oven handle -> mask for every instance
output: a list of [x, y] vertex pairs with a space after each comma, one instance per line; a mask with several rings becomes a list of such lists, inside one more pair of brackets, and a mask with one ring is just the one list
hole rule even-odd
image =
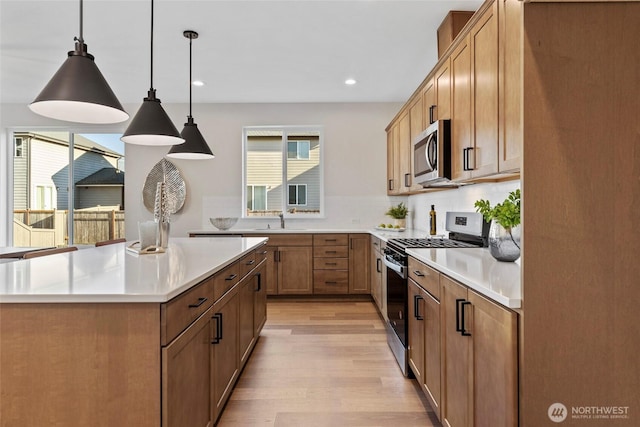
[[383, 261], [386, 267], [392, 270], [398, 274], [401, 278], [406, 279], [407, 277], [407, 273], [406, 268], [393, 262], [389, 260], [387, 256], [385, 255], [383, 259]]

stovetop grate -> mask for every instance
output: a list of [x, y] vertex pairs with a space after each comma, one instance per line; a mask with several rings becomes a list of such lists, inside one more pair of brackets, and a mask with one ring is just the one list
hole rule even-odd
[[415, 238], [401, 238], [397, 239], [390, 239], [389, 243], [402, 249], [413, 248], [477, 248], [479, 245], [451, 239], [441, 238], [427, 238], [423, 239]]

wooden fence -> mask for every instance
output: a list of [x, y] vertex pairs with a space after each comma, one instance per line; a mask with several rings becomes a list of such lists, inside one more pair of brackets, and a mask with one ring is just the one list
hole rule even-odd
[[[69, 244], [68, 227], [68, 211], [56, 210], [15, 210], [14, 215], [14, 246], [38, 246], [31, 243], [35, 238], [38, 242], [43, 238], [36, 238], [32, 234], [53, 233], [53, 243], [56, 247]], [[74, 210], [74, 220], [73, 224], [74, 240], [73, 244], [93, 244], [98, 241], [110, 240], [125, 237], [124, 224], [124, 217], [125, 211], [119, 210], [106, 210], [102, 208], [98, 210]]]

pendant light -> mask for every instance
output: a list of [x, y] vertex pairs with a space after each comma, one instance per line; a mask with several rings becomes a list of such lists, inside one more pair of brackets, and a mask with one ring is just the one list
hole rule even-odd
[[49, 82], [36, 98], [29, 106], [32, 111], [43, 116], [59, 120], [84, 123], [101, 124], [118, 123], [126, 120], [130, 117], [123, 108], [95, 63], [94, 56], [88, 53], [83, 37], [83, 1], [80, 0], [80, 14], [79, 37], [74, 37], [76, 50], [68, 52], [68, 57]]
[[204, 159], [212, 159], [215, 157], [202, 135], [192, 117], [192, 87], [193, 83], [192, 76], [192, 40], [198, 38], [198, 32], [187, 30], [183, 32], [184, 37], [189, 38], [189, 115], [182, 131], [181, 135], [185, 140], [185, 144], [174, 145], [166, 156], [171, 158], [182, 159], [191, 159], [195, 160]]
[[145, 97], [141, 106], [121, 138], [122, 142], [139, 145], [160, 146], [181, 144], [185, 141], [180, 135], [164, 109], [162, 108], [160, 99], [156, 98], [156, 91], [153, 87], [153, 39], [154, 17], [154, 1], [151, 0], [151, 58], [150, 87], [147, 98]]

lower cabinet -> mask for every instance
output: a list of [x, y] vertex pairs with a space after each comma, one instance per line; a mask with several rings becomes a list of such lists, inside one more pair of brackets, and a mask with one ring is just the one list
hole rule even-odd
[[349, 234], [349, 294], [370, 294], [371, 291], [369, 273], [370, 249], [370, 238], [369, 234]]
[[162, 427], [179, 426], [212, 427], [214, 422], [214, 409], [215, 405], [211, 385], [213, 374], [213, 351], [211, 331], [213, 307], [206, 312], [181, 335], [162, 350]]
[[[181, 333], [167, 345], [161, 348], [162, 366], [162, 427], [213, 427], [230, 395], [241, 370], [248, 359], [266, 320], [267, 266], [266, 260], [256, 258], [259, 264], [216, 301]], [[193, 298], [198, 294], [189, 295], [189, 301], [194, 300], [197, 304], [206, 297]], [[169, 310], [165, 310], [163, 316], [168, 316]], [[202, 285], [195, 289], [199, 292]], [[226, 274], [225, 270], [218, 274]], [[165, 318], [165, 322], [172, 320]]]
[[440, 275], [442, 308], [443, 334], [442, 340], [444, 361], [442, 421], [443, 425], [452, 427], [465, 426], [518, 426], [518, 418], [517, 357], [517, 314], [496, 304], [444, 275]]
[[383, 271], [384, 265], [382, 261], [381, 248], [381, 240], [374, 236], [371, 239], [371, 248], [370, 252], [371, 256], [370, 266], [371, 286], [371, 295], [380, 313], [383, 313], [387, 310], [383, 303], [382, 287]]

